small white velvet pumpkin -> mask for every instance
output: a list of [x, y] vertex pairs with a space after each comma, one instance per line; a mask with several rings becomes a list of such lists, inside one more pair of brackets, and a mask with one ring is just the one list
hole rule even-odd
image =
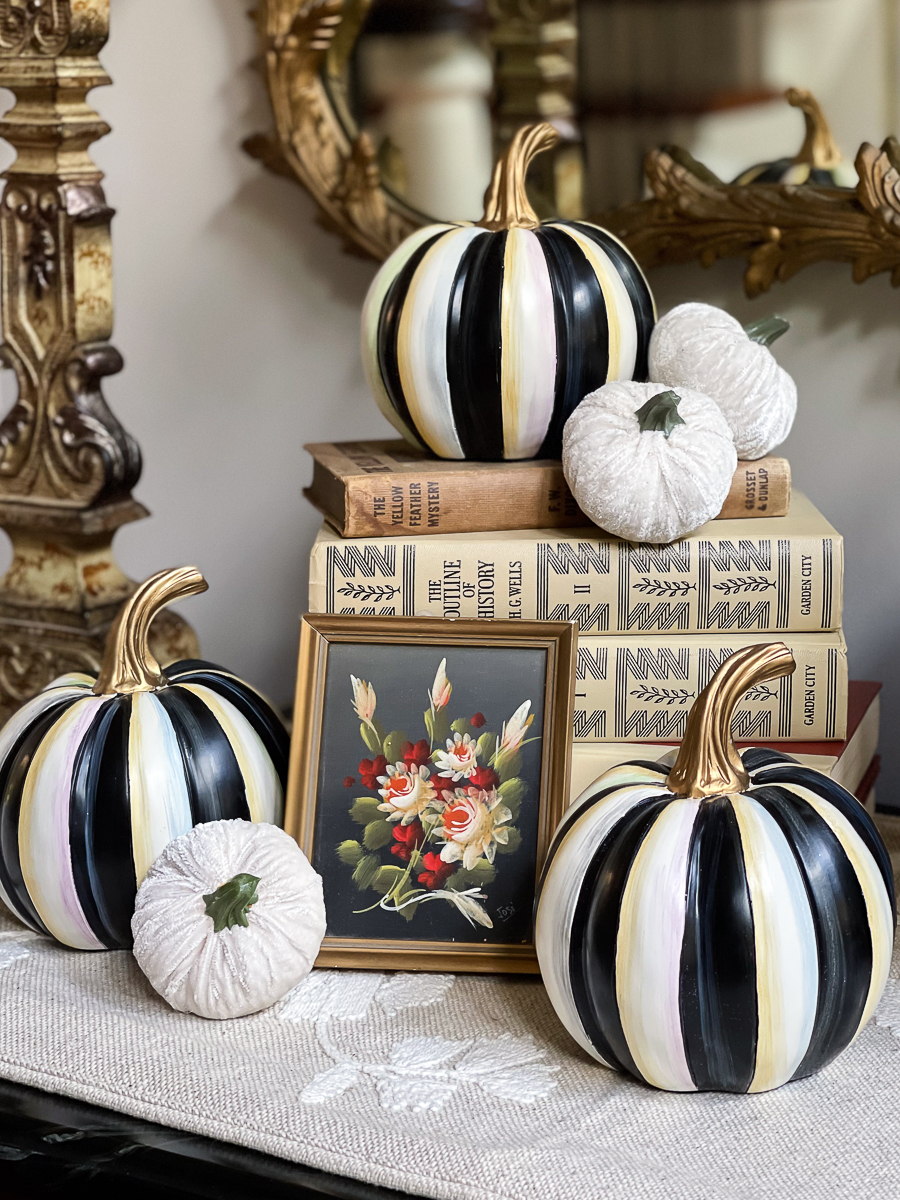
[[565, 425], [563, 444], [563, 471], [577, 503], [591, 520], [612, 534], [632, 541], [671, 542], [718, 515], [729, 491], [737, 460], [730, 428], [716, 403], [708, 397], [687, 387], [668, 392], [655, 383], [612, 382], [585, 397]]
[[785, 440], [792, 426], [797, 406], [797, 388], [791, 376], [779, 365], [767, 347], [790, 326], [782, 317], [765, 318], [746, 327], [721, 308], [693, 301], [677, 306], [659, 320], [651, 337], [649, 356], [649, 378], [672, 388], [693, 388], [711, 397], [718, 404], [731, 426], [738, 458], [754, 460], [766, 455]]
[[175, 1010], [217, 1019], [233, 1018], [261, 1010], [275, 1003], [310, 972], [326, 929], [322, 881], [294, 840], [276, 826], [235, 819], [202, 824], [170, 843], [149, 870], [138, 892], [132, 925], [135, 958], [154, 988]]

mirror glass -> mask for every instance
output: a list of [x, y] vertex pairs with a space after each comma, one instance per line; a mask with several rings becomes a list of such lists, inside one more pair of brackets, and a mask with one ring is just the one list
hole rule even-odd
[[[853, 187], [853, 157], [863, 139], [879, 144], [894, 128], [898, 97], [899, 0], [346, 0], [343, 19], [324, 67], [325, 83], [350, 137], [366, 130], [375, 148], [385, 186], [414, 210], [434, 219], [479, 219], [493, 160], [522, 123], [549, 119], [562, 135], [558, 149], [535, 163], [528, 181], [532, 203], [541, 216], [587, 217], [643, 198], [643, 162], [647, 151], [661, 145], [679, 145], [724, 181], [816, 182]], [[803, 89], [815, 98], [828, 125], [817, 128], [816, 104], [796, 95], [787, 103], [785, 89]]]

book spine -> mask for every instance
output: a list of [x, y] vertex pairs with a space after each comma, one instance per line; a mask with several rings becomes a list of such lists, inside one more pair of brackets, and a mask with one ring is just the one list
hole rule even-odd
[[320, 536], [311, 552], [309, 601], [311, 612], [505, 619], [575, 620], [584, 633], [629, 635], [655, 633], [815, 632], [840, 628], [843, 573], [842, 542], [839, 537], [755, 537], [746, 539], [703, 537], [662, 546], [638, 545], [615, 540], [514, 537], [493, 540], [428, 538], [341, 540]]
[[[573, 729], [575, 742], [636, 741], [662, 741], [682, 738], [689, 708], [723, 661], [737, 650], [766, 638], [629, 639], [587, 637], [579, 638], [576, 674], [576, 704]], [[839, 633], [816, 638], [784, 639], [794, 655], [796, 666], [794, 674], [752, 689], [737, 706], [732, 726], [732, 736], [741, 741], [812, 741], [842, 739], [846, 736], [848, 680], [846, 647]]]
[[[316, 482], [305, 493], [309, 500], [324, 511], [344, 538], [492, 531], [499, 529], [571, 528], [589, 523], [570, 493], [560, 466], [525, 466], [520, 470], [492, 470], [489, 465], [470, 470], [428, 472], [424, 465], [421, 473], [377, 473], [351, 476], [345, 479], [343, 512], [340, 516]], [[757, 462], [740, 462], [719, 519], [785, 516], [790, 505], [791, 477], [786, 459], [769, 457]]]

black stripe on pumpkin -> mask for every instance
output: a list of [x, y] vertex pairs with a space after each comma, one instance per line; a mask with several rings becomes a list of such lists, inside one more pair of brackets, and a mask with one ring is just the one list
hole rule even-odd
[[787, 763], [780, 767], [768, 768], [761, 777], [752, 779], [753, 785], [785, 785], [790, 789], [792, 785], [804, 787], [818, 797], [832, 805], [850, 824], [874, 858], [888, 893], [890, 900], [894, 923], [896, 928], [896, 899], [893, 872], [889, 854], [869, 815], [856, 799], [835, 781], [820, 773], [792, 763]]
[[692, 833], [687, 872], [685, 924], [681, 956], [680, 995], [681, 1026], [688, 1067], [697, 1089], [746, 1093], [754, 1076], [757, 1046], [757, 1007], [755, 934], [738, 821], [727, 796], [701, 802]]
[[873, 964], [872, 943], [865, 898], [855, 871], [837, 836], [809, 803], [785, 787], [761, 787], [753, 790], [753, 799], [770, 814], [782, 830], [796, 860], [807, 891], [816, 937], [818, 960], [818, 995], [815, 1021], [808, 1050], [792, 1078], [800, 1078], [818, 1071], [845, 1049], [857, 1032], [869, 991]]
[[390, 286], [380, 309], [376, 344], [378, 363], [383, 383], [392, 405], [405, 424], [415, 430], [415, 424], [410, 413], [401, 382], [398, 357], [398, 336], [403, 307], [415, 272], [430, 248], [446, 231], [442, 230], [426, 241], [412, 254]]
[[66, 710], [83, 697], [66, 697], [46, 710], [33, 724], [29, 725], [9, 751], [0, 765], [0, 882], [16, 913], [23, 922], [33, 929], [49, 935], [49, 931], [41, 920], [27, 892], [21, 868], [18, 838], [22, 796], [26, 776], [38, 748], [52, 726]]
[[572, 227], [599, 246], [613, 263], [627, 290], [634, 315], [637, 334], [637, 344], [634, 370], [632, 378], [637, 381], [645, 381], [648, 377], [648, 358], [650, 337], [655, 323], [655, 315], [653, 298], [646, 280], [631, 255], [615, 238], [599, 227], [581, 222], [559, 221], [554, 224]]
[[[83, 896], [88, 889], [94, 900], [95, 916], [100, 925], [93, 931], [108, 948], [127, 948], [132, 945], [131, 922], [137, 889], [133, 853], [129, 769], [129, 738], [132, 701], [130, 696], [118, 696], [100, 708], [79, 748], [70, 796], [70, 829], [82, 826], [88, 835], [72, 857], [73, 868], [82, 870], [81, 883], [75, 882], [84, 909]], [[93, 920], [85, 907], [85, 914], [94, 929]]]
[[290, 743], [289, 737], [283, 725], [266, 701], [240, 680], [222, 668], [210, 663], [196, 661], [189, 663], [178, 663], [176, 671], [166, 669], [167, 678], [173, 682], [199, 684], [205, 686], [233, 704], [256, 732], [272, 761], [284, 792], [286, 790]]
[[157, 695], [172, 723], [182, 756], [193, 825], [227, 819], [251, 820], [243, 776], [229, 740], [210, 710], [199, 697], [175, 684], [159, 691]]
[[609, 338], [608, 317], [604, 296], [596, 275], [583, 251], [569, 235], [550, 225], [535, 230], [547, 263], [553, 296], [557, 354], [554, 410], [545, 439], [537, 457], [560, 458], [562, 448], [562, 433], [565, 422], [584, 397], [607, 382], [609, 370]]
[[740, 751], [740, 757], [745, 769], [750, 773], [766, 768], [782, 765], [799, 765], [796, 759], [784, 753], [761, 747], [753, 747]]
[[476, 461], [498, 461], [504, 458], [504, 439], [501, 384], [501, 312], [506, 238], [506, 231], [486, 232], [468, 244], [459, 262], [450, 293], [447, 318], [446, 351], [447, 374], [453, 419], [465, 458]]
[[643, 1080], [627, 1045], [618, 1011], [615, 968], [619, 920], [622, 898], [635, 856], [651, 827], [671, 798], [650, 798], [637, 804], [613, 827], [596, 852], [583, 878], [573, 917], [570, 939], [569, 971], [575, 1005], [587, 1038], [610, 1065], [626, 1071]]

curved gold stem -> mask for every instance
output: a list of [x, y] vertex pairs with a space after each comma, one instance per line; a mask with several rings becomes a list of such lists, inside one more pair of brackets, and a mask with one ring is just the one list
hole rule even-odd
[[123, 694], [157, 690], [167, 682], [157, 661], [148, 648], [149, 627], [156, 614], [168, 604], [206, 591], [209, 585], [196, 567], [189, 566], [161, 571], [141, 583], [123, 606], [108, 636], [100, 672], [93, 690], [96, 695]]
[[749, 779], [733, 743], [730, 730], [734, 710], [741, 697], [753, 686], [793, 673], [795, 666], [793, 655], [784, 643], [771, 643], [749, 647], [734, 654], [724, 662], [698, 697], [688, 717], [685, 733], [676, 761], [667, 780], [667, 786], [676, 796], [700, 798], [740, 792], [748, 786]]
[[527, 197], [525, 183], [528, 166], [537, 155], [555, 146], [560, 138], [552, 124], [545, 123], [520, 127], [504, 154], [495, 166], [491, 182], [485, 195], [484, 215], [478, 226], [493, 231], [516, 228], [531, 229], [537, 228], [540, 222]]
[[835, 167], [842, 162], [842, 154], [834, 139], [827, 121], [819, 103], [807, 89], [789, 88], [784, 95], [789, 103], [803, 112], [806, 125], [805, 138], [800, 150], [793, 161], [798, 164], [808, 164], [813, 168], [827, 170]]

